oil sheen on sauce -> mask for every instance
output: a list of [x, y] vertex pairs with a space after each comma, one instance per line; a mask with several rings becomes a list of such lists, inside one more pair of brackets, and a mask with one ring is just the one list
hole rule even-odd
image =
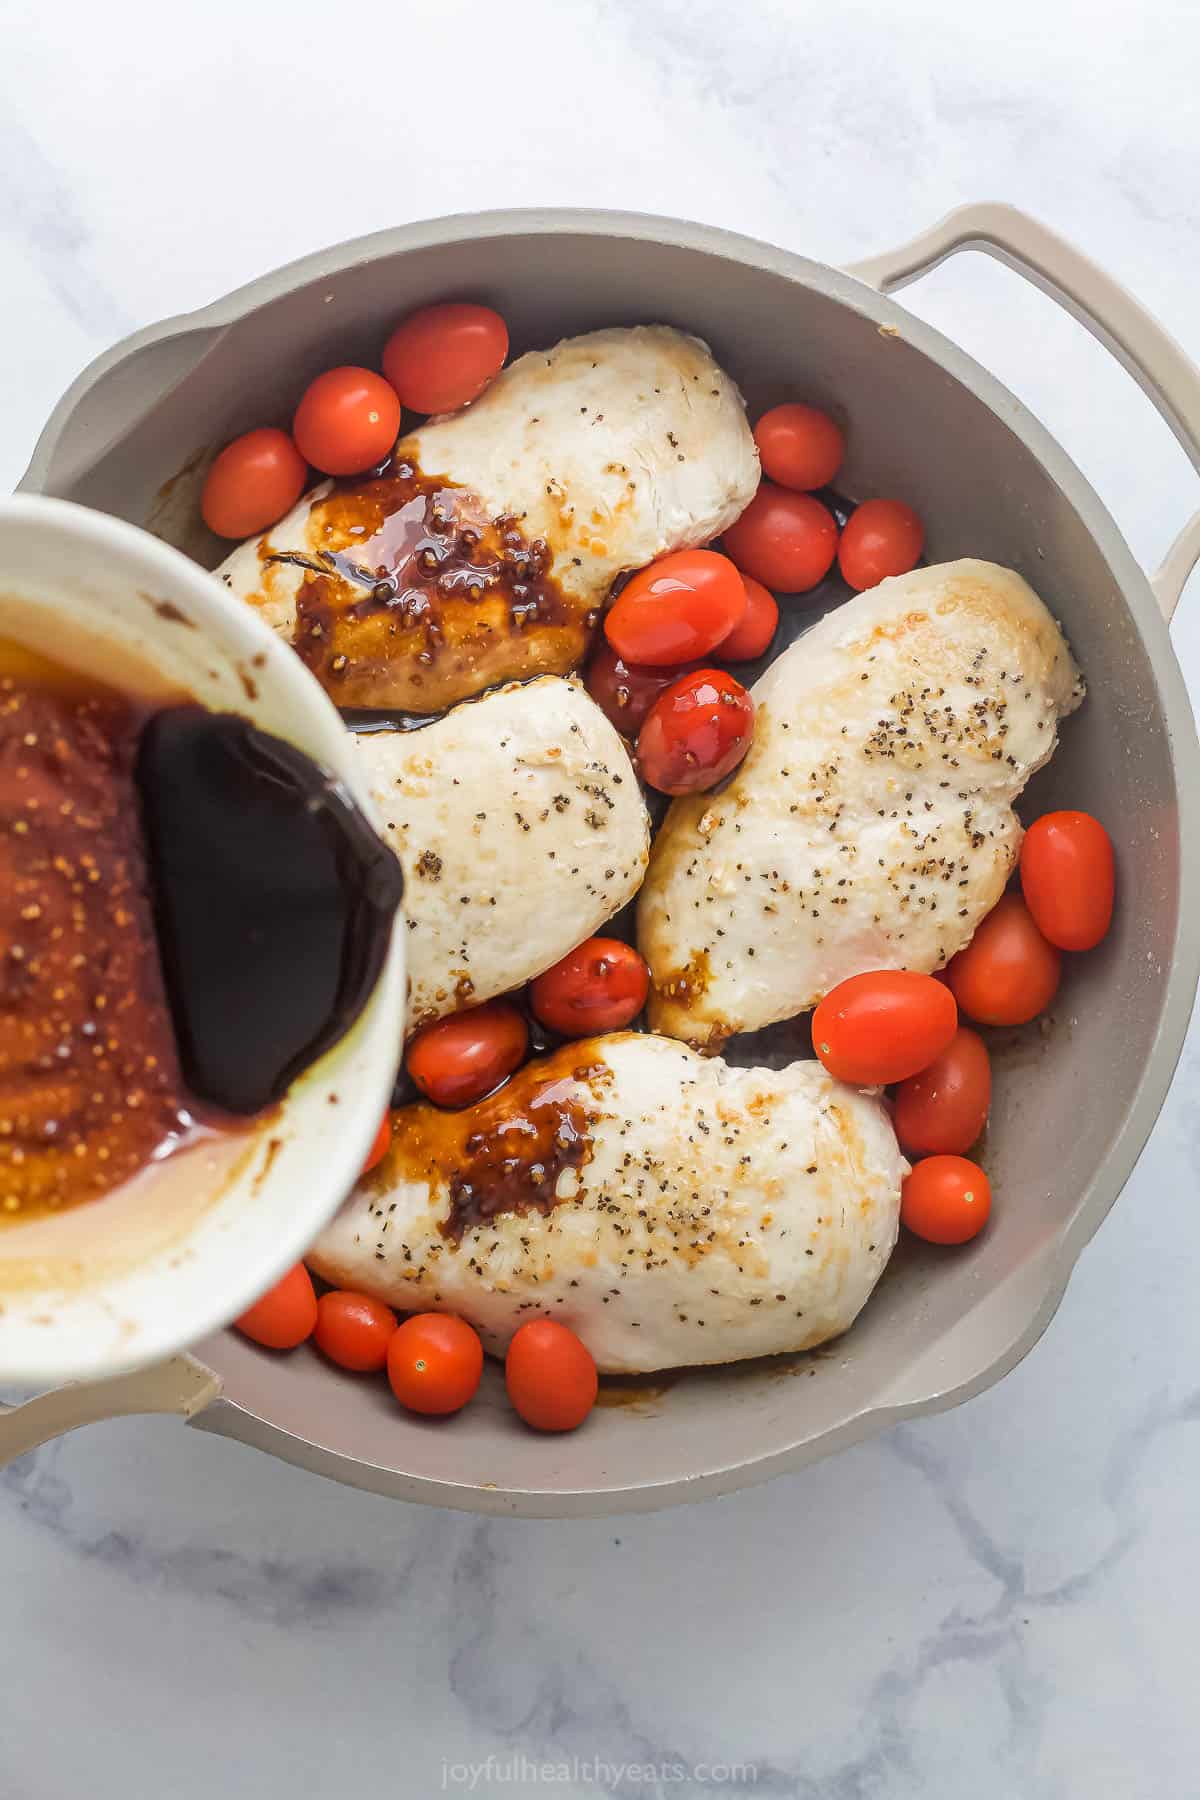
[[567, 1043], [552, 1055], [522, 1069], [494, 1095], [462, 1112], [442, 1111], [426, 1103], [404, 1107], [394, 1115], [394, 1145], [384, 1166], [389, 1183], [399, 1174], [449, 1191], [450, 1208], [439, 1229], [452, 1242], [506, 1214], [550, 1213], [557, 1204], [575, 1197], [579, 1189], [579, 1174], [591, 1157], [590, 1102], [612, 1076], [606, 1065], [581, 1062], [580, 1046]]
[[294, 564], [305, 570], [296, 598], [295, 648], [341, 708], [385, 709], [418, 716], [434, 714], [494, 681], [570, 669], [581, 659], [598, 615], [567, 597], [550, 573], [551, 553], [546, 541], [527, 537], [515, 515], [492, 516], [476, 495], [437, 476], [427, 476], [402, 456], [369, 477], [335, 483], [309, 510], [306, 551], [273, 551], [265, 539], [266, 560]]

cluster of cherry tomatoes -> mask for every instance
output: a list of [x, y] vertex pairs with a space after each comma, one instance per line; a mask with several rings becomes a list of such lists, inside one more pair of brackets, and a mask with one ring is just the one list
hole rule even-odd
[[[305, 1265], [299, 1263], [235, 1322], [244, 1335], [272, 1350], [293, 1350], [310, 1338], [330, 1361], [353, 1373], [385, 1373], [395, 1397], [406, 1410], [426, 1416], [443, 1416], [460, 1411], [474, 1396], [482, 1376], [484, 1354], [479, 1334], [457, 1315], [429, 1312], [412, 1315], [400, 1323], [389, 1306], [363, 1293], [332, 1289], [318, 1296]], [[595, 1362], [578, 1336], [552, 1320], [531, 1320], [516, 1331], [505, 1358], [506, 1389], [516, 1412], [530, 1427], [549, 1432], [572, 1430], [584, 1422], [595, 1402], [599, 1386]]]
[[754, 704], [745, 686], [723, 668], [696, 663], [714, 653], [739, 661], [762, 654], [771, 643], [779, 618], [774, 596], [755, 582], [753, 593], [730, 558], [707, 548], [669, 554], [632, 576], [604, 619], [605, 640], [587, 671], [588, 690], [623, 734], [637, 739], [636, 760], [642, 779], [666, 794], [677, 795], [709, 789], [741, 763], [753, 736]]
[[1087, 813], [1063, 810], [1040, 817], [1025, 834], [1020, 857], [1020, 891], [1008, 891], [984, 921], [939, 977], [899, 971], [879, 971], [850, 978], [831, 991], [814, 1011], [812, 1028], [815, 1053], [834, 1076], [857, 1085], [893, 1085], [893, 1122], [902, 1149], [917, 1160], [903, 1187], [901, 1219], [916, 1235], [938, 1244], [960, 1244], [975, 1236], [988, 1221], [991, 1187], [983, 1168], [963, 1154], [975, 1145], [987, 1120], [992, 1095], [988, 1048], [978, 1033], [960, 1022], [960, 1014], [983, 1026], [1017, 1026], [1046, 1011], [1059, 987], [1063, 951], [1085, 951], [1100, 943], [1110, 926], [1114, 895], [1114, 857], [1105, 827]]
[[816, 588], [837, 558], [844, 580], [858, 591], [915, 567], [925, 536], [918, 516], [900, 501], [875, 499], [858, 506], [840, 534], [833, 512], [810, 490], [827, 486], [839, 472], [844, 452], [843, 435], [834, 420], [816, 408], [791, 402], [769, 410], [754, 429], [765, 478], [744, 513], [723, 535], [723, 553], [709, 548], [671, 553], [632, 576], [605, 617], [604, 636], [586, 672], [589, 691], [620, 731], [635, 742], [639, 771], [648, 784], [670, 795], [709, 790], [738, 766], [750, 746], [754, 723], [754, 702], [744, 686], [722, 666], [710, 666], [706, 659], [740, 663], [765, 655], [775, 635], [780, 614], [771, 588], [792, 596]]
[[201, 513], [210, 530], [221, 537], [241, 539], [269, 529], [292, 509], [309, 483], [310, 469], [327, 476], [353, 476], [378, 466], [390, 453], [399, 435], [402, 408], [425, 414], [455, 411], [477, 398], [503, 366], [509, 350], [506, 322], [490, 308], [466, 303], [444, 303], [420, 309], [403, 320], [389, 336], [382, 355], [383, 374], [350, 364], [323, 372], [306, 389], [295, 412], [290, 433], [276, 428], [258, 428], [235, 439], [219, 453], [208, 472], [201, 499]]
[[901, 501], [869, 499], [857, 508], [840, 534], [835, 516], [814, 492], [831, 484], [841, 468], [845, 447], [842, 431], [830, 416], [811, 406], [790, 402], [771, 409], [760, 418], [754, 432], [765, 479], [740, 519], [723, 535], [727, 551], [742, 572], [776, 590], [790, 594], [808, 592], [826, 576], [836, 557], [843, 579], [858, 592], [874, 586], [886, 577], [906, 573], [917, 565], [925, 536], [919, 516]]
[[[472, 1105], [501, 1086], [525, 1060], [530, 1045], [527, 1014], [514, 998], [496, 999], [432, 1023], [417, 1030], [406, 1049], [406, 1070], [417, 1089], [436, 1105], [455, 1109]], [[649, 983], [648, 966], [633, 947], [617, 938], [591, 937], [530, 983], [527, 1005], [535, 1018], [550, 1031], [567, 1040], [619, 1030], [631, 1025], [645, 1004]]]

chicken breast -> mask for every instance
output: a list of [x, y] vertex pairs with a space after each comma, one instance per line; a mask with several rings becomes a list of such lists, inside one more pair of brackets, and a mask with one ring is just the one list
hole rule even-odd
[[671, 550], [703, 544], [736, 519], [756, 490], [758, 458], [740, 394], [700, 340], [660, 325], [597, 331], [521, 357], [471, 407], [423, 426], [399, 442], [388, 470], [372, 479], [320, 484], [272, 531], [235, 549], [217, 573], [297, 649], [340, 705], [431, 713], [507, 679], [570, 671], [580, 663], [614, 577]]
[[1055, 748], [1058, 720], [1082, 699], [1081, 679], [1057, 624], [1032, 589], [1014, 572], [981, 561], [963, 560], [889, 579], [828, 615], [772, 665], [753, 689], [758, 714], [750, 753], [722, 792], [675, 800], [659, 833], [639, 903], [637, 941], [653, 972], [649, 1017], [654, 1029], [708, 1047], [811, 1008], [840, 980], [876, 968], [935, 971], [964, 945], [1003, 891], [1022, 836], [1012, 803]]
[[327, 1280], [375, 1295], [400, 1308], [458, 1311], [479, 1329], [487, 1348], [498, 1355], [525, 1320], [548, 1315], [577, 1331], [604, 1372], [639, 1372], [810, 1348], [848, 1329], [870, 1294], [895, 1244], [904, 1162], [882, 1103], [833, 1080], [817, 1062], [798, 1062], [781, 1071], [736, 1069], [651, 1035], [622, 1033], [565, 1045], [476, 1107], [454, 1114], [418, 1104], [395, 1113], [393, 1147], [322, 1235], [308, 1261]]
[[641, 791], [621, 737], [578, 682], [547, 676], [462, 703], [433, 724], [415, 732], [389, 730], [360, 734], [353, 741], [384, 836], [404, 866], [410, 1027], [516, 988], [548, 967], [608, 920], [637, 890], [648, 858], [649, 822]]

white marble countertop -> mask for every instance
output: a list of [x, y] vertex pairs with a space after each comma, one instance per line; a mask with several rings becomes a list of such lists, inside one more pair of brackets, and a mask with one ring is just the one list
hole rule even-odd
[[[481, 1522], [352, 1493], [163, 1419], [98, 1426], [14, 1466], [0, 1481], [0, 1796], [7, 1800], [245, 1795], [482, 1793], [822, 1795], [842, 1800], [1119, 1800], [1184, 1795], [1200, 1746], [1189, 1599], [1196, 1593], [1200, 1311], [1196, 1306], [1200, 1032], [1195, 1032], [1150, 1147], [1040, 1345], [1002, 1385], [956, 1412], [906, 1427], [790, 1479], [704, 1506], [608, 1523]], [[537, 203], [613, 205], [702, 217], [836, 263], [903, 239], [964, 199], [1005, 198], [1041, 215], [1126, 281], [1199, 358], [1196, 65], [1200, 20], [1190, 0], [1149, 0], [1141, 7], [1021, 0], [985, 11], [942, 0], [813, 7], [794, 0], [507, 0], [365, 0], [342, 14], [312, 0], [209, 0], [205, 7], [8, 0], [0, 33], [0, 481], [16, 481], [44, 416], [78, 367], [119, 335], [330, 241], [434, 212]], [[1196, 504], [1196, 478], [1148, 404], [1080, 330], [997, 266], [962, 257], [911, 293], [911, 304], [976, 353], [1023, 397], [1077, 457], [1148, 564]], [[1200, 584], [1192, 583], [1175, 635], [1195, 695], [1200, 688]]]

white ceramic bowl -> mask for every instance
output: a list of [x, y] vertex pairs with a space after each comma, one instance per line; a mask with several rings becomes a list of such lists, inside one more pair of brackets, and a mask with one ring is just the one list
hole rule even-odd
[[[34, 1384], [107, 1375], [148, 1363], [199, 1339], [237, 1314], [299, 1258], [352, 1185], [389, 1099], [401, 1040], [404, 998], [404, 939], [394, 930], [388, 957], [370, 1001], [349, 1034], [296, 1082], [278, 1108], [242, 1132], [212, 1139], [164, 1160], [105, 1197], [50, 1216], [0, 1225], [0, 1384]], [[207, 706], [238, 712], [293, 744], [342, 779], [367, 810], [337, 712], [299, 660], [212, 576], [175, 550], [131, 525], [64, 501], [20, 496], [0, 501], [0, 635], [86, 670], [160, 680], [164, 691], [185, 689]]]

